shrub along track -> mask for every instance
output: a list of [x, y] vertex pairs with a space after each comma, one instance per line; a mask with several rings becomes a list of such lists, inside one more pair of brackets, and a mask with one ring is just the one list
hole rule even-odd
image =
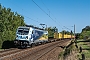
[[66, 42], [70, 40], [61, 40], [59, 41], [58, 41], [46, 44], [35, 47], [26, 49], [22, 49], [22, 50], [15, 53], [12, 53], [12, 54], [1, 57], [0, 60], [38, 60], [39, 59], [46, 54], [55, 48], [59, 45], [61, 45]]

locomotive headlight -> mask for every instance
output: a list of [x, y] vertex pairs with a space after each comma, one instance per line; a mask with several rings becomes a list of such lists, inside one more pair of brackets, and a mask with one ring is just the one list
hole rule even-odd
[[28, 39], [28, 36], [26, 36], [26, 39]]

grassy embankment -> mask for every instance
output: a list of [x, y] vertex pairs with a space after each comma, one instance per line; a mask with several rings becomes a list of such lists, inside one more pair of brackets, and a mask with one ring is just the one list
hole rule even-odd
[[[77, 60], [90, 60], [90, 40], [77, 40], [77, 42], [73, 44], [71, 44], [72, 42], [67, 46], [64, 48], [63, 53], [62, 51], [59, 55], [59, 59], [62, 60], [66, 59], [70, 60], [74, 60], [72, 59]], [[80, 48], [81, 46], [81, 50]]]
[[[90, 60], [90, 40], [79, 40], [77, 41], [78, 43], [77, 43], [78, 47], [81, 47], [82, 48], [82, 52], [77, 55], [79, 59], [83, 59], [83, 57], [85, 57], [85, 60]], [[83, 54], [84, 56], [82, 56]], [[80, 49], [80, 48], [79, 49]]]
[[[68, 58], [72, 58], [68, 56], [70, 55], [74, 56], [72, 54], [72, 52], [75, 53], [77, 52], [77, 50], [75, 46], [73, 41], [71, 41], [71, 42], [68, 46], [64, 46], [66, 47], [62, 49], [64, 50], [60, 53], [58, 58], [60, 59], [58, 60], [64, 60]], [[74, 51], [76, 52], [73, 52]]]

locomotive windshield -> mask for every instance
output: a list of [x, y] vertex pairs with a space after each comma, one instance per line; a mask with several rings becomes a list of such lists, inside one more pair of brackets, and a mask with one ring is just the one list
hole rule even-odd
[[29, 29], [27, 28], [19, 28], [17, 32], [17, 34], [24, 35], [28, 35], [29, 31]]

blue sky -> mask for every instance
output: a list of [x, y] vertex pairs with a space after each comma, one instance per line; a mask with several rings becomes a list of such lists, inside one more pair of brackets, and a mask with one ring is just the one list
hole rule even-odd
[[[1, 5], [7, 8], [12, 8], [10, 9], [14, 12], [17, 12], [22, 15], [23, 15], [25, 19], [24, 19], [26, 24], [37, 26], [42, 27], [38, 24], [42, 23], [46, 24], [49, 28], [50, 26], [52, 27], [56, 26], [58, 28], [59, 32], [63, 30], [68, 30], [68, 31], [72, 30], [73, 32], [74, 28], [71, 26], [74, 26], [75, 23], [76, 29], [76, 34], [77, 32], [81, 32], [81, 31], [84, 27], [88, 25], [90, 26], [90, 0], [32, 0], [34, 1], [30, 0], [0, 0]], [[66, 27], [68, 28], [65, 28]]]

